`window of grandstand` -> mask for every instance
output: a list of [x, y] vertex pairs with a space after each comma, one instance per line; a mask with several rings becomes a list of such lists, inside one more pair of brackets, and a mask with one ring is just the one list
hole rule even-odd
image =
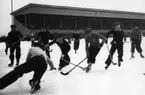
[[122, 28], [124, 29], [128, 29], [126, 30], [131, 29], [132, 29], [132, 20], [130, 20], [122, 19], [122, 26], [123, 24]]
[[108, 30], [112, 29], [113, 21], [112, 19], [107, 18], [103, 18], [101, 19], [102, 21], [102, 29], [108, 29], [106, 30], [110, 29]]
[[77, 19], [77, 29], [85, 29], [89, 27], [89, 19], [88, 19], [84, 17], [81, 17]]
[[141, 20], [139, 21], [140, 23], [139, 27], [140, 25], [140, 29], [145, 29], [145, 20]]
[[133, 29], [135, 25], [140, 25], [140, 22], [137, 18], [136, 20], [132, 20], [132, 29]]
[[[31, 14], [31, 25], [36, 29], [42, 29], [40, 28], [44, 27], [44, 15], [40, 14]], [[38, 20], [38, 18], [39, 18], [39, 19]]]
[[47, 15], [46, 18], [46, 27], [48, 27], [50, 29], [60, 29], [60, 17], [56, 15]]
[[75, 29], [75, 19], [74, 19], [70, 16], [71, 17], [66, 16], [68, 17], [64, 16], [62, 20], [62, 29], [69, 29], [70, 30]]
[[101, 20], [98, 18], [92, 18], [90, 21], [90, 25], [91, 29], [96, 30], [100, 30], [101, 28]]
[[25, 14], [27, 15], [22, 15], [16, 16], [16, 20], [24, 26], [28, 28], [29, 29], [33, 29], [34, 27], [31, 23], [31, 15], [29, 14]]

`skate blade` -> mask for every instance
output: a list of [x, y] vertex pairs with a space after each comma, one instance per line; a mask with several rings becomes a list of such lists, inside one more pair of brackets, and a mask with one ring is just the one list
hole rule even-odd
[[86, 74], [87, 73], [92, 69], [90, 68], [86, 68], [85, 72], [86, 70]]
[[117, 65], [117, 63], [112, 63], [113, 65]]
[[32, 90], [31, 89], [30, 94], [36, 94], [40, 89], [36, 90]]
[[105, 70], [107, 70], [109, 67], [110, 66], [105, 66]]

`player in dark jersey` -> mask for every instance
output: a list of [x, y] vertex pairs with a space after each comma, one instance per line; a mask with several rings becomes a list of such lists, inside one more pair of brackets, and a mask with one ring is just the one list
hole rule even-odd
[[[50, 59], [50, 52], [48, 51], [49, 49], [49, 40], [52, 40], [54, 38], [52, 34], [47, 30], [44, 28], [42, 28], [40, 32], [39, 32], [37, 37], [38, 41], [42, 43], [44, 45], [46, 46], [44, 47], [47, 47], [48, 50], [46, 50], [46, 53]], [[45, 49], [46, 49], [47, 48], [45, 48]]]
[[[69, 43], [65, 40], [63, 35], [60, 35], [56, 37], [56, 39], [51, 42], [50, 41], [50, 45], [54, 44], [55, 43], [60, 47], [62, 55], [61, 53], [61, 55], [60, 62], [58, 70], [60, 70], [66, 66], [70, 64], [68, 63], [69, 62], [70, 62], [70, 58], [68, 54], [69, 50], [70, 52], [70, 47]], [[63, 60], [67, 60], [65, 61]], [[67, 61], [68, 61], [68, 62], [65, 62]]]
[[114, 25], [115, 28], [107, 33], [107, 39], [111, 33], [112, 35], [113, 33], [113, 39], [111, 43], [112, 47], [111, 45], [110, 53], [105, 63], [106, 64], [105, 69], [106, 69], [110, 66], [112, 59], [114, 52], [115, 54], [116, 48], [118, 52], [118, 66], [121, 66], [121, 62], [123, 61], [122, 56], [123, 58], [123, 45], [124, 33], [122, 29], [121, 30], [121, 26], [120, 22], [116, 22]]
[[22, 38], [23, 37], [21, 33], [17, 30], [16, 31], [16, 26], [15, 25], [11, 25], [11, 30], [8, 34], [6, 41], [7, 44], [6, 49], [10, 48], [10, 56], [9, 56], [11, 63], [7, 66], [13, 66], [14, 62], [14, 52], [16, 49], [16, 55], [15, 53], [16, 57], [16, 61], [18, 62], [16, 64], [18, 67], [19, 63], [19, 62], [21, 54], [20, 41]]

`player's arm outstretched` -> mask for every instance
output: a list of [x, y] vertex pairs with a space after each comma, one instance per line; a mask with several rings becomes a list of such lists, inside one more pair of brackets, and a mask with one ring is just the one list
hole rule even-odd
[[107, 43], [107, 38], [104, 36], [96, 32], [93, 34], [96, 34], [101, 40], [102, 38], [102, 43], [101, 41], [100, 46], [101, 48], [106, 41]]
[[46, 59], [47, 64], [50, 66], [50, 70], [56, 70], [56, 69], [53, 64], [53, 63], [49, 58], [48, 56]]

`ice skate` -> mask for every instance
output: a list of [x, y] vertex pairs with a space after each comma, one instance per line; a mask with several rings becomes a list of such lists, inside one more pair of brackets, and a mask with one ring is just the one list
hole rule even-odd
[[113, 65], [117, 65], [117, 63], [112, 62]]
[[29, 80], [29, 85], [31, 86], [31, 90], [32, 88], [34, 84], [35, 83], [31, 80]]
[[87, 74], [91, 69], [92, 65], [92, 64], [89, 64], [85, 69]]
[[75, 55], [77, 52], [78, 51], [75, 51]]
[[16, 66], [19, 66], [19, 61], [17, 61]]
[[121, 62], [123, 62], [123, 59], [120, 59]]
[[8, 64], [8, 67], [13, 67], [13, 63], [9, 63], [11, 64]]
[[143, 54], [142, 56], [141, 54], [141, 58], [144, 58]]
[[134, 58], [136, 57], [132, 54], [130, 59]]
[[55, 70], [56, 70], [55, 66], [54, 68], [51, 68], [50, 71]]
[[107, 70], [109, 66], [107, 64], [105, 67], [105, 70]]
[[141, 52], [140, 54], [140, 57], [143, 58], [144, 58], [144, 56]]
[[118, 61], [118, 65], [120, 68], [121, 64], [121, 61]]
[[30, 81], [29, 83], [31, 87], [30, 93], [33, 94], [37, 91], [41, 89], [39, 88], [41, 88], [39, 84], [41, 82], [35, 81], [36, 82]]
[[[106, 66], [104, 67], [106, 71], [109, 67], [110, 65], [110, 63], [109, 62], [105, 62]], [[116, 65], [118, 64], [116, 63], [115, 63]]]
[[60, 67], [59, 66], [58, 71], [61, 71], [62, 69], [62, 67]]

